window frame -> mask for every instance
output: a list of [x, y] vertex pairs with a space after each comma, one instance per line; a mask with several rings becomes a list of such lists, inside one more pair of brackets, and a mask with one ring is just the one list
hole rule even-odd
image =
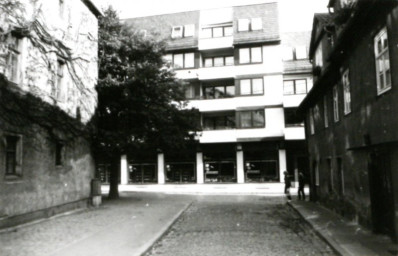
[[310, 108], [309, 111], [309, 123], [310, 135], [314, 135], [315, 133], [315, 129], [314, 114], [313, 108]]
[[[305, 78], [301, 78], [303, 79], [292, 79], [284, 80], [283, 83], [283, 95], [300, 95], [307, 94], [308, 92], [308, 86], [307, 79]], [[305, 86], [306, 90], [305, 91], [307, 92], [303, 93], [297, 93], [296, 82], [297, 81], [303, 81], [301, 80], [305, 81]], [[285, 91], [285, 82], [293, 82], [293, 93], [291, 94], [286, 94]]]
[[[262, 77], [258, 77], [254, 78], [249, 78], [239, 79], [239, 96], [253, 96], [264, 95], [264, 78]], [[262, 84], [262, 93], [258, 93], [254, 94], [253, 91], [253, 80], [257, 80], [256, 79], [260, 80], [261, 78]], [[250, 82], [250, 94], [242, 94], [241, 85], [242, 87], [242, 81], [244, 80], [249, 80]]]
[[324, 127], [327, 128], [329, 127], [329, 121], [328, 112], [327, 95], [324, 95], [323, 100], [323, 107], [324, 123]]
[[[233, 35], [233, 26], [231, 25], [224, 25], [226, 26], [221, 26], [207, 27], [203, 27], [202, 30], [210, 30], [210, 36], [202, 36], [202, 38], [219, 38], [231, 36]], [[222, 35], [220, 36], [214, 36], [214, 29], [219, 29], [221, 28], [222, 30]], [[227, 34], [226, 31], [227, 28], [230, 28], [231, 30], [231, 34]]]
[[[4, 174], [6, 179], [11, 178], [15, 178], [22, 177], [22, 170], [23, 148], [23, 136], [19, 134], [9, 133], [5, 133], [4, 136], [4, 143], [3, 143], [5, 148], [4, 163]], [[13, 150], [12, 151], [14, 155], [13, 164], [14, 162], [13, 170], [12, 172], [8, 172], [8, 155], [11, 151], [8, 148], [8, 143], [7, 138], [9, 138], [12, 137], [16, 139], [15, 145], [15, 149]]]
[[8, 46], [7, 66], [8, 80], [13, 83], [18, 84], [20, 81], [20, 76], [21, 54], [21, 49], [22, 39], [20, 39], [10, 34], [12, 42], [13, 43], [9, 43]]
[[[195, 52], [182, 52], [177, 53], [169, 53], [164, 56], [171, 55], [171, 64], [172, 68], [176, 70], [187, 69], [192, 69], [196, 67], [195, 60]], [[191, 67], [186, 67], [186, 55], [188, 54], [193, 54], [193, 66]], [[175, 64], [175, 55], [182, 55], [183, 58], [182, 59], [183, 66], [181, 67], [176, 67]]]
[[[233, 58], [232, 54], [231, 56], [220, 56], [208, 57], [204, 57], [203, 60], [203, 67], [207, 68], [212, 67], [230, 66], [234, 65], [234, 58], [232, 63], [227, 65], [226, 63], [227, 63], [226, 59], [229, 58]], [[215, 58], [223, 58], [223, 65], [219, 66], [215, 66], [214, 62]], [[206, 60], [208, 60], [211, 59], [211, 64], [212, 62], [211, 66], [207, 66], [206, 64]]]
[[[388, 36], [388, 32], [386, 27], [383, 27], [376, 35], [374, 38], [374, 50], [375, 58], [376, 78], [377, 90], [377, 94], [380, 95], [389, 90], [392, 88], [391, 65]], [[387, 60], [389, 64], [389, 79], [390, 83], [388, 85], [387, 82], [387, 73], [385, 67], [384, 69], [384, 64], [386, 60], [386, 54], [388, 58]], [[379, 40], [383, 46], [383, 38], [385, 35], [386, 44], [384, 48], [383, 48], [381, 52], [378, 52], [378, 44]], [[380, 60], [383, 60], [383, 69], [382, 73], [383, 79], [383, 85], [380, 79], [380, 68], [379, 63], [380, 65]]]
[[[265, 109], [255, 109], [251, 110], [245, 110], [237, 111], [238, 121], [238, 128], [241, 129], [252, 129], [265, 128], [266, 126], [266, 120], [265, 113]], [[262, 125], [258, 126], [254, 126], [254, 112], [258, 112], [262, 113], [263, 121]], [[250, 113], [250, 126], [248, 127], [243, 127], [242, 124], [242, 116], [241, 118], [242, 113]]]
[[338, 91], [338, 87], [339, 86], [335, 85], [332, 90], [333, 98], [333, 108], [334, 118], [334, 122], [338, 122], [340, 121], [339, 108], [339, 100]]
[[[251, 47], [239, 48], [239, 63], [240, 65], [255, 64], [263, 63], [263, 47], [261, 46], [254, 46], [256, 47]], [[261, 60], [259, 61], [254, 62], [253, 59], [253, 54], [252, 49], [254, 49], [255, 48], [260, 48], [260, 52]], [[241, 62], [241, 50], [246, 50], [248, 49], [249, 51], [249, 61], [247, 62]]]
[[[172, 26], [172, 31], [171, 38], [175, 39], [178, 38], [182, 38], [183, 36], [183, 26]], [[177, 29], [181, 30], [179, 31], [175, 30]]]
[[[202, 114], [202, 127], [204, 131], [224, 130], [227, 130], [236, 129], [236, 116], [234, 112], [224, 112], [220, 113], [207, 113]], [[223, 118], [224, 124], [224, 128], [218, 129], [217, 128], [217, 118]], [[206, 126], [205, 125], [205, 119], [210, 120], [212, 123], [212, 127], [210, 128]], [[233, 123], [234, 121], [233, 126], [228, 126], [228, 122], [230, 121], [229, 117], [232, 117]]]
[[346, 115], [350, 113], [351, 113], [352, 109], [351, 108], [351, 95], [350, 90], [351, 90], [350, 86], [349, 71], [348, 69], [344, 71], [342, 75], [343, 94], [344, 102], [344, 114]]
[[[234, 95], [230, 96], [227, 96], [227, 87], [234, 87], [235, 89], [235, 85], [231, 84], [232, 85], [207, 85], [203, 86], [203, 98], [209, 100], [213, 99], [217, 99], [232, 98], [236, 96], [236, 91], [234, 91]], [[217, 87], [223, 87], [224, 91], [224, 97], [217, 97], [209, 98], [206, 92], [206, 89], [211, 88], [212, 88], [213, 92], [213, 95], [215, 95], [215, 88]]]

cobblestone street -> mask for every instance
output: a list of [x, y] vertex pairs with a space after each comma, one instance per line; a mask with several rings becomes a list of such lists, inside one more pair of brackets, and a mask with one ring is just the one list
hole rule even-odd
[[286, 206], [284, 198], [277, 197], [234, 196], [229, 197], [221, 196], [199, 198], [179, 219], [164, 237], [147, 252], [146, 256], [157, 255], [245, 255], [334, 255], [331, 249], [317, 237], [292, 209]]
[[140, 255], [146, 251], [146, 256], [157, 255], [171, 255], [175, 256], [190, 255], [230, 255], [333, 255], [331, 249], [316, 236], [307, 225], [286, 202], [283, 197], [276, 197], [233, 195], [174, 195], [158, 193], [136, 193], [122, 193], [122, 197], [115, 201], [105, 200], [103, 205], [97, 209], [92, 208], [62, 216], [48, 219], [38, 223], [19, 227], [0, 233], [0, 256], [40, 256], [44, 255], [63, 256], [79, 256]]

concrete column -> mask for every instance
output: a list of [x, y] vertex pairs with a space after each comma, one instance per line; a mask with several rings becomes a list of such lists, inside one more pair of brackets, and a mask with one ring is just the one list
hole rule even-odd
[[122, 155], [121, 158], [120, 166], [121, 176], [121, 185], [126, 185], [128, 184], [129, 176], [128, 166], [127, 155]]
[[158, 184], [165, 184], [165, 169], [164, 154], [162, 153], [158, 153], [157, 157], [158, 175]]
[[203, 153], [201, 152], [197, 152], [196, 155], [196, 172], [197, 184], [203, 184], [204, 182], [204, 170], [203, 157]]
[[284, 182], [284, 176], [283, 172], [286, 171], [287, 171], [286, 154], [286, 150], [284, 149], [279, 149], [278, 156], [279, 154], [279, 170], [280, 182]]
[[245, 182], [244, 177], [244, 158], [243, 151], [241, 150], [237, 150], [236, 152], [236, 156], [237, 174], [237, 183], [241, 184]]

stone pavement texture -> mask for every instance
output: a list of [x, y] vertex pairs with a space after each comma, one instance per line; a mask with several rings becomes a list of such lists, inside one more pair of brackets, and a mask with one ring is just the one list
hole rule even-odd
[[35, 224], [19, 227], [9, 231], [0, 233], [0, 256], [33, 256], [54, 255], [76, 256], [80, 255], [91, 256], [130, 255], [128, 256], [140, 255], [152, 245], [169, 227], [188, 206], [192, 202], [192, 198], [181, 195], [170, 195], [146, 193], [132, 193], [123, 195], [118, 201], [104, 201], [103, 205], [96, 209], [92, 208], [62, 216], [57, 216]]
[[318, 235], [334, 249], [337, 254], [342, 255], [368, 256], [385, 255], [387, 256], [398, 255], [398, 245], [393, 243], [389, 237], [380, 235], [376, 235], [356, 224], [348, 222], [332, 212], [316, 203], [293, 200], [289, 203], [313, 228]]
[[224, 256], [273, 255], [335, 255], [329, 246], [317, 237], [295, 211], [289, 207], [283, 197], [241, 196], [206, 196], [199, 198], [188, 208], [162, 239], [157, 242], [145, 256], [159, 255], [170, 256], [180, 255], [189, 256]]

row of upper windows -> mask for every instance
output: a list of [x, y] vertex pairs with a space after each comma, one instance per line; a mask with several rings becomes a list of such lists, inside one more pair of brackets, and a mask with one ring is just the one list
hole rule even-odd
[[[168, 62], [172, 64], [173, 68], [177, 69], [190, 68], [195, 68], [195, 55], [192, 51], [187, 53], [174, 53], [166, 54], [164, 58]], [[239, 48], [239, 57], [238, 64], [262, 63], [263, 61], [262, 47], [251, 47], [247, 48]], [[203, 67], [212, 67], [223, 66], [234, 65], [234, 56], [219, 56], [215, 57], [203, 57]]]
[[[349, 71], [348, 69], [343, 72], [341, 80], [343, 96], [343, 109], [345, 116], [352, 112], [351, 103], [351, 91], [349, 75]], [[340, 121], [340, 108], [339, 103], [340, 105], [339, 95], [340, 85], [335, 85], [332, 90], [332, 101], [333, 121], [336, 122]], [[315, 120], [321, 120], [321, 117], [319, 104], [316, 104], [315, 107], [310, 110], [309, 118], [310, 126], [310, 134], [315, 134]], [[329, 99], [328, 95], [324, 95], [322, 103], [323, 113], [323, 119], [324, 127], [327, 128], [329, 127], [329, 110], [328, 108], [330, 99]]]
[[[375, 60], [376, 74], [377, 94], [379, 95], [391, 89], [392, 84], [388, 42], [387, 29], [383, 28], [378, 32], [374, 38], [374, 46]], [[343, 95], [343, 110], [345, 115], [349, 114], [352, 110], [351, 105], [351, 89], [349, 71], [347, 68], [342, 74], [341, 80]], [[340, 120], [339, 109], [339, 86], [335, 85], [332, 90], [333, 100], [333, 118], [336, 123]], [[310, 110], [310, 133], [315, 134], [315, 117], [320, 117], [318, 103], [314, 108]], [[326, 129], [329, 125], [328, 110], [327, 108], [328, 104], [328, 97], [324, 95], [323, 101], [324, 125]]]
[[[204, 27], [201, 31], [201, 38], [209, 38], [222, 37], [231, 36], [233, 33], [233, 25], [220, 25], [218, 26]], [[249, 19], [238, 19], [238, 32], [251, 31], [258, 31], [263, 29], [262, 18], [253, 18]], [[172, 29], [171, 37], [174, 38], [193, 37], [195, 33], [195, 24], [189, 24], [187, 25], [173, 26]]]
[[219, 130], [234, 129], [238, 128], [242, 129], [251, 128], [265, 128], [265, 113], [264, 109], [258, 109], [259, 110], [236, 111], [238, 112], [230, 111], [231, 112], [217, 113], [203, 114], [202, 119], [202, 125], [204, 130]]
[[[15, 134], [6, 134], [4, 142], [5, 142], [4, 148], [5, 146], [4, 156], [0, 156], [5, 160], [5, 164], [0, 168], [4, 168], [5, 177], [6, 181], [8, 179], [22, 178], [22, 171], [23, 149], [23, 136]], [[54, 145], [54, 166], [61, 166], [64, 164], [65, 150], [63, 144], [57, 141]]]
[[[238, 80], [236, 85], [232, 82], [229, 84], [224, 82], [224, 84], [210, 83], [203, 83], [201, 87], [202, 89], [202, 98], [207, 99], [215, 99], [228, 98], [233, 97], [237, 95], [242, 96], [260, 95], [264, 95], [264, 83], [263, 78], [249, 78], [247, 79], [242, 79]], [[195, 90], [195, 85], [191, 84], [186, 84], [186, 99], [193, 99], [200, 97], [199, 93]]]

